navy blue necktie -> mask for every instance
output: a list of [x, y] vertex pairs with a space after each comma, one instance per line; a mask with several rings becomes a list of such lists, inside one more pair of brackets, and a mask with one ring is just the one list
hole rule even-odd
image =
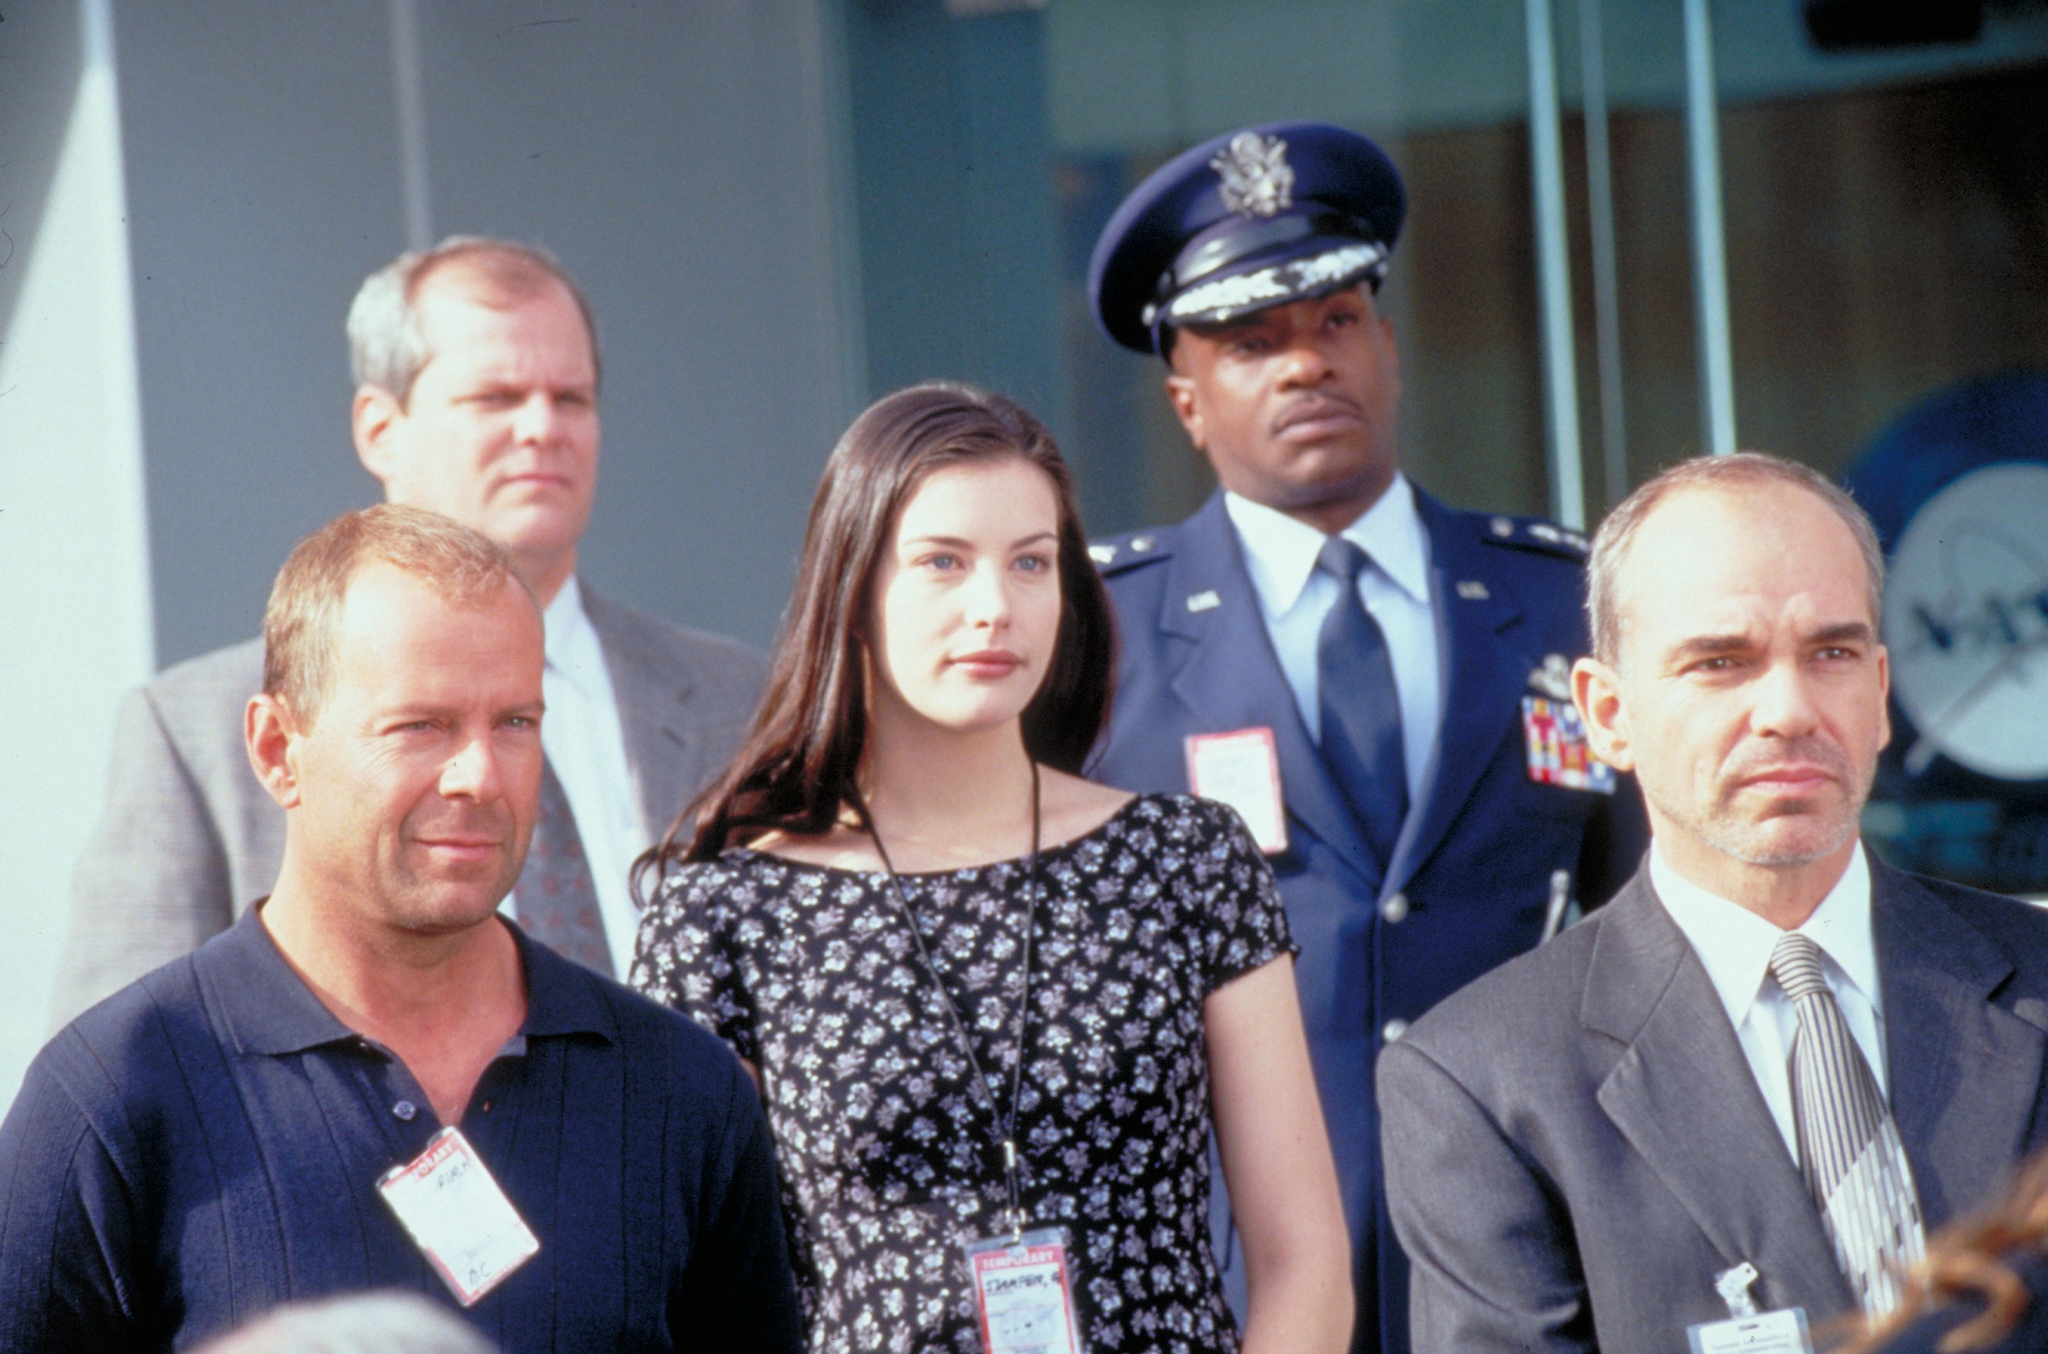
[[1329, 537], [1318, 554], [1317, 568], [1335, 577], [1340, 593], [1323, 621], [1318, 643], [1318, 696], [1321, 744], [1326, 761], [1359, 818], [1383, 869], [1389, 864], [1408, 803], [1400, 707], [1391, 659], [1383, 632], [1361, 602], [1358, 579], [1371, 562], [1361, 547], [1341, 537]]

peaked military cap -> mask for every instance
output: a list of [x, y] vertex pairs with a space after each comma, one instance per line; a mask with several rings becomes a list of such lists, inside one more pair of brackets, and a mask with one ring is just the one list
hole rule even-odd
[[1222, 323], [1279, 304], [1319, 296], [1365, 281], [1377, 287], [1405, 217], [1405, 192], [1399, 172], [1375, 142], [1342, 128], [1313, 122], [1282, 122], [1238, 130], [1195, 146], [1150, 175], [1121, 205], [1098, 239], [1090, 264], [1089, 295], [1098, 323], [1115, 342], [1139, 352], [1160, 352], [1167, 326]]

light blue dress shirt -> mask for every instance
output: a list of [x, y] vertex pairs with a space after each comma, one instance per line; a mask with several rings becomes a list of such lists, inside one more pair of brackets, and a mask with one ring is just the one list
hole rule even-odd
[[[1409, 482], [1398, 473], [1386, 492], [1341, 534], [1365, 550], [1373, 563], [1359, 578], [1360, 599], [1385, 635], [1400, 703], [1406, 776], [1411, 807], [1419, 803], [1442, 719], [1441, 655], [1429, 587], [1429, 545]], [[1318, 645], [1322, 623], [1340, 594], [1340, 582], [1315, 567], [1325, 534], [1280, 511], [1227, 492], [1224, 503], [1243, 548], [1249, 574], [1274, 651], [1311, 740], [1319, 740]]]

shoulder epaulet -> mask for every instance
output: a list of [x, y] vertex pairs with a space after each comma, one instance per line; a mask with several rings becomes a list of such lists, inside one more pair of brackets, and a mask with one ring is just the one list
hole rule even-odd
[[1589, 539], [1580, 532], [1542, 517], [1524, 517], [1496, 514], [1485, 518], [1482, 537], [1490, 544], [1537, 552], [1583, 563], [1589, 551]]
[[1108, 538], [1088, 545], [1088, 553], [1102, 575], [1113, 576], [1142, 565], [1171, 557], [1172, 551], [1158, 531], [1147, 529]]

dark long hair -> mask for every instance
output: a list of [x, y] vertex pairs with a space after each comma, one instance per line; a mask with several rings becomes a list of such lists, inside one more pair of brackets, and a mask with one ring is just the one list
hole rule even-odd
[[2048, 1149], [2026, 1160], [2003, 1196], [1977, 1213], [1953, 1223], [1928, 1240], [1925, 1258], [1913, 1268], [1900, 1303], [1890, 1317], [1861, 1339], [1842, 1347], [1845, 1354], [1873, 1354], [1921, 1315], [1952, 1302], [1980, 1301], [1982, 1309], [1950, 1330], [1935, 1347], [1943, 1352], [1984, 1349], [2009, 1336], [2034, 1299], [2015, 1267], [2028, 1258], [2048, 1252]]
[[1106, 593], [1086, 550], [1070, 474], [1050, 434], [1032, 415], [1009, 399], [962, 384], [933, 382], [898, 391], [875, 402], [850, 425], [829, 458], [809, 516], [797, 581], [763, 697], [731, 767], [677, 816], [660, 843], [634, 864], [634, 890], [639, 897], [646, 876], [680, 861], [713, 859], [730, 844], [772, 830], [807, 836], [828, 831], [853, 797], [867, 729], [862, 643], [877, 569], [899, 511], [926, 477], [943, 467], [1021, 459], [1041, 469], [1053, 484], [1058, 506], [1057, 549], [1062, 608], [1053, 657], [1040, 687], [1021, 717], [1025, 750], [1037, 762], [1077, 773], [1107, 720], [1115, 678], [1115, 633]]

